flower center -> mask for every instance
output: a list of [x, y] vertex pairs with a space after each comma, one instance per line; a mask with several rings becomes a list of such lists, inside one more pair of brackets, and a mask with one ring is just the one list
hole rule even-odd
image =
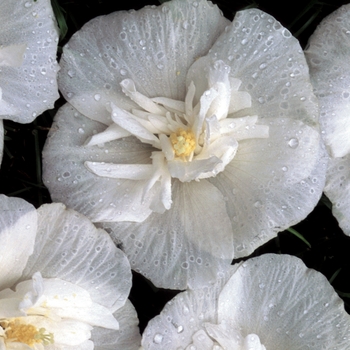
[[170, 140], [176, 156], [179, 157], [190, 157], [193, 153], [195, 149], [196, 145], [196, 141], [194, 133], [190, 130], [185, 130], [181, 128], [180, 128], [175, 132], [170, 134]]
[[268, 137], [268, 126], [258, 124], [258, 115], [249, 115], [239, 118], [233, 116], [237, 112], [251, 107], [251, 95], [247, 92], [238, 90], [241, 84], [240, 80], [230, 76], [230, 67], [220, 60], [214, 62], [204, 57], [195, 62], [190, 69], [189, 77], [195, 80], [198, 72], [202, 74], [207, 83], [192, 80], [188, 86], [184, 101], [176, 100], [166, 97], [149, 97], [142, 94], [138, 91], [133, 80], [125, 79], [120, 83], [123, 93], [137, 105], [129, 111], [123, 109], [111, 102], [108, 107], [113, 123], [104, 131], [90, 137], [84, 146], [91, 146], [133, 135], [143, 143], [151, 145], [156, 149], [150, 155], [153, 164], [120, 164], [85, 161], [86, 168], [97, 176], [142, 181], [147, 181], [143, 191], [141, 200], [143, 204], [148, 194], [153, 197], [148, 199], [150, 204], [149, 208], [153, 211], [161, 213], [171, 207], [171, 187], [172, 177], [184, 182], [197, 181], [215, 176], [224, 170], [227, 165], [233, 160], [238, 148], [238, 142], [245, 139]]
[[34, 326], [30, 324], [22, 324], [20, 318], [9, 321], [5, 320], [0, 322], [0, 326], [4, 329], [4, 332], [6, 336], [6, 342], [17, 342], [26, 344], [31, 347], [35, 345], [35, 343], [40, 343], [44, 345], [54, 344], [54, 337], [53, 333], [48, 333], [45, 328], [40, 328], [39, 330]]

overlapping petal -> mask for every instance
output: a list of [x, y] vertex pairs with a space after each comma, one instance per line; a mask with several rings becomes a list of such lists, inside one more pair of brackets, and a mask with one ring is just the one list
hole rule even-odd
[[[330, 348], [347, 349], [350, 330], [350, 316], [345, 312], [343, 303], [323, 275], [306, 267], [300, 259], [291, 256], [267, 254], [233, 266], [232, 271], [221, 279], [213, 286], [194, 291], [187, 291], [179, 294], [165, 306], [161, 314], [150, 321], [144, 332], [142, 342], [143, 349], [190, 349], [194, 346], [199, 349], [268, 349], [273, 350], [310, 348], [308, 349]], [[316, 292], [315, 285], [321, 286]]]
[[159, 286], [171, 288], [198, 287], [225, 270], [224, 265], [234, 257], [245, 256], [287, 227], [300, 221], [312, 210], [321, 195], [325, 179], [326, 157], [319, 134], [317, 122], [318, 106], [309, 80], [307, 64], [297, 40], [272, 17], [258, 10], [249, 10], [238, 13], [232, 24], [220, 17], [218, 9], [207, 1], [175, 0], [155, 8], [147, 8], [131, 13], [117, 13], [95, 19], [75, 35], [64, 50], [60, 83], [64, 95], [77, 110], [65, 105], [58, 114], [44, 150], [44, 180], [54, 200], [61, 201], [78, 210], [109, 230], [114, 240], [122, 245], [134, 269], [141, 272]]
[[136, 12], [116, 12], [109, 15], [96, 18], [85, 25], [82, 30], [76, 33], [64, 49], [59, 77], [60, 89], [68, 101], [83, 114], [94, 120], [107, 124], [111, 124], [110, 115], [105, 108], [106, 102], [113, 102], [121, 108], [129, 109], [135, 106], [122, 92], [120, 83], [123, 79], [130, 78], [136, 83], [141, 93], [149, 97], [163, 96], [175, 99], [184, 99], [185, 95], [184, 83], [188, 69], [195, 59], [206, 54], [218, 36], [229, 22], [221, 14], [217, 7], [206, 1], [197, 2], [188, 0], [167, 2], [160, 7], [146, 7]]
[[323, 137], [330, 156], [326, 182], [324, 191], [333, 204], [332, 210], [345, 234], [350, 235], [350, 209], [349, 194], [350, 180], [348, 171], [349, 167], [350, 140], [349, 136], [350, 130], [350, 93], [349, 86], [350, 66], [348, 60], [350, 56], [350, 5], [344, 5], [324, 19], [310, 38], [308, 47], [305, 52], [310, 68], [310, 75], [316, 94], [320, 102], [320, 121]]
[[2, 1], [0, 5], [0, 20], [1, 24], [0, 37], [1, 46], [0, 51], [0, 115], [1, 119], [9, 119], [23, 123], [29, 123], [45, 110], [52, 108], [55, 100], [59, 97], [56, 78], [58, 67], [56, 60], [56, 55], [58, 39], [58, 32], [50, 2], [46, 0], [39, 1], [29, 0], [21, 0], [19, 1]]
[[0, 240], [1, 238], [0, 253], [1, 274], [0, 283], [0, 290], [10, 287], [19, 279], [27, 263], [29, 256], [33, 253], [35, 240], [37, 229], [37, 213], [34, 207], [30, 204], [21, 199], [15, 198], [10, 198], [0, 194]]
[[[67, 210], [63, 204], [52, 204], [44, 205], [37, 210], [24, 200], [2, 196], [1, 201], [1, 213], [2, 263], [4, 270], [0, 280], [1, 289], [0, 297], [2, 308], [0, 319], [3, 332], [0, 337], [6, 349], [17, 345], [6, 336], [18, 329], [19, 338], [18, 343], [31, 345], [31, 332], [38, 332], [33, 339], [38, 339], [39, 348], [42, 341], [48, 344], [54, 341], [54, 345], [48, 345], [49, 349], [70, 349], [74, 347], [81, 349], [104, 348], [98, 337], [99, 334], [107, 334], [112, 341], [114, 348], [119, 347], [119, 339], [123, 333], [131, 334], [129, 349], [138, 349], [140, 337], [138, 333], [137, 320], [132, 313], [132, 306], [128, 304], [126, 316], [121, 309], [125, 305], [131, 285], [131, 274], [129, 262], [126, 257], [113, 243], [107, 233], [95, 227], [86, 217], [72, 210]], [[121, 329], [116, 315], [123, 317], [123, 323], [129, 330]], [[27, 325], [31, 328], [22, 339], [21, 329]], [[95, 345], [90, 332], [94, 329], [97, 336]], [[131, 320], [124, 319], [130, 315]]]

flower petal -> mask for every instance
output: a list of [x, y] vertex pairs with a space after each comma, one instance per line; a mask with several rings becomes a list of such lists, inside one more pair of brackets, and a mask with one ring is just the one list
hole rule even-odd
[[[1, 25], [0, 40], [2, 47], [0, 51], [0, 63], [1, 67], [0, 78], [0, 87], [2, 91], [2, 101], [8, 108], [0, 108], [2, 118], [11, 119], [17, 122], [28, 123], [45, 110], [52, 108], [55, 100], [59, 97], [58, 92], [56, 78], [58, 67], [56, 60], [56, 56], [58, 37], [58, 31], [55, 23], [50, 1], [46, 0], [35, 1], [31, 0], [20, 0], [15, 2], [9, 1], [2, 1], [0, 5], [0, 21]], [[11, 63], [7, 62], [11, 56]]]
[[[134, 270], [141, 273], [158, 287], [175, 289], [198, 288], [216, 279], [217, 274], [227, 269], [232, 258], [232, 230], [226, 211], [226, 202], [217, 189], [205, 180], [198, 182], [182, 183], [175, 180], [172, 185], [173, 204], [170, 209], [162, 214], [153, 213], [143, 223], [100, 223], [99, 225], [107, 230], [116, 241], [122, 244], [123, 251], [125, 251]], [[213, 222], [215, 222], [215, 234], [213, 234]]]
[[58, 277], [63, 280], [77, 285], [88, 291], [93, 301], [114, 310], [124, 304], [131, 286], [131, 276], [129, 264], [125, 256], [113, 243], [107, 233], [96, 229], [92, 223], [84, 216], [72, 210], [67, 209], [61, 204], [42, 205], [38, 210], [38, 230], [41, 234], [37, 236], [33, 253], [30, 257], [21, 279], [23, 281], [30, 279], [34, 272], [40, 271], [43, 277], [48, 278]]
[[[132, 105], [125, 97], [119, 84], [124, 78], [131, 78], [141, 93], [149, 97], [163, 96], [178, 100], [184, 100], [185, 94], [184, 87], [187, 70], [197, 57], [203, 56], [209, 49], [228, 22], [220, 13], [219, 8], [204, 0], [195, 1], [189, 0], [176, 0], [154, 8], [146, 7], [136, 12], [129, 12], [119, 11], [106, 16], [96, 18], [85, 25], [79, 32], [74, 35], [64, 50], [59, 78], [60, 89], [67, 100], [86, 116], [96, 120], [108, 122], [108, 117], [105, 112], [105, 104], [109, 101], [113, 102], [121, 108], [130, 109]], [[99, 61], [94, 59], [100, 57]]]
[[[193, 339], [201, 333], [203, 340], [208, 340], [208, 336], [212, 334], [212, 339], [220, 340], [221, 349], [226, 345], [225, 349], [294, 349], [347, 348], [350, 328], [350, 317], [345, 311], [343, 302], [323, 275], [306, 267], [300, 259], [286, 255], [268, 254], [231, 266], [231, 271], [209, 287], [180, 293], [166, 305], [160, 315], [151, 320], [143, 333], [142, 342], [143, 348], [148, 350], [175, 349], [191, 349], [190, 345], [201, 339]], [[316, 284], [321, 288], [315, 289]]]
[[[261, 343], [268, 349], [275, 349], [308, 348], [313, 349], [338, 347], [339, 348], [348, 347], [348, 339], [343, 337], [350, 332], [350, 316], [345, 312], [343, 303], [325, 277], [318, 272], [307, 268], [301, 260], [293, 256], [268, 254], [247, 261], [241, 265], [228, 281], [220, 294], [218, 302], [218, 323], [225, 322], [230, 324], [231, 329], [241, 330], [243, 336], [253, 333], [259, 336]], [[316, 290], [315, 285], [321, 287]], [[253, 297], [247, 297], [253, 293]]]
[[[142, 204], [143, 189], [148, 180], [138, 181], [118, 179], [102, 178], [89, 171], [84, 165], [84, 161], [100, 162], [120, 164], [151, 164], [151, 152], [155, 150], [150, 146], [146, 146], [133, 137], [118, 140], [101, 145], [88, 147], [82, 146], [87, 138], [95, 132], [103, 131], [105, 126], [81, 115], [73, 108], [67, 104], [59, 110], [55, 118], [55, 122], [50, 131], [43, 153], [43, 177], [46, 184], [50, 189], [52, 199], [57, 202], [63, 202], [95, 221], [132, 220], [141, 221], [148, 217], [151, 212], [149, 206], [153, 198], [153, 191], [147, 196]], [[127, 207], [125, 198], [130, 198], [129, 204]]]
[[34, 207], [23, 199], [6, 197], [5, 195], [0, 195], [0, 260], [1, 271], [0, 284], [0, 291], [13, 285], [21, 275], [29, 257], [33, 252], [34, 245], [37, 229], [37, 213]]
[[227, 200], [228, 215], [231, 219], [236, 257], [246, 256], [255, 250], [259, 246], [276, 236], [277, 232], [287, 228], [303, 219], [316, 205], [322, 193], [325, 180], [325, 173], [327, 158], [321, 143], [319, 133], [312, 128], [298, 121], [271, 119], [265, 119], [269, 128], [269, 138], [251, 139], [240, 141], [238, 150], [232, 162], [228, 164], [223, 172], [208, 180], [219, 189]]
[[345, 5], [336, 10], [322, 21], [311, 37], [305, 54], [310, 66], [310, 75], [315, 91], [316, 96], [320, 99], [320, 122], [325, 142], [329, 149], [332, 156], [338, 157], [342, 157], [350, 152], [350, 138], [348, 137], [350, 128], [349, 118], [350, 108], [350, 94], [348, 77], [350, 69], [348, 59], [350, 51], [349, 31], [350, 19], [349, 13], [350, 9], [350, 5]]
[[109, 350], [119, 349], [128, 350], [139, 350], [141, 339], [140, 332], [138, 326], [138, 320], [136, 312], [133, 306], [129, 300], [127, 300], [124, 306], [118, 310], [114, 313], [114, 317], [118, 320], [120, 327], [117, 331], [104, 328], [96, 327], [95, 326], [91, 333], [91, 338], [95, 344], [99, 344], [94, 348], [98, 350], [100, 349]]
[[26, 44], [14, 44], [16, 45], [11, 45], [3, 47], [0, 47], [0, 66], [4, 66], [17, 67], [21, 66], [22, 63], [24, 58], [24, 54], [26, 50], [27, 46]]
[[227, 280], [236, 268], [236, 266], [230, 266], [229, 272], [217, 279], [215, 283], [208, 287], [195, 291], [191, 290], [178, 294], [170, 303], [166, 304], [160, 315], [150, 320], [142, 336], [142, 345], [144, 349], [153, 350], [162, 350], [168, 347], [171, 349], [184, 348], [191, 343], [193, 334], [202, 329], [206, 322], [217, 323], [217, 301], [219, 294]]
[[271, 16], [257, 9], [248, 9], [237, 13], [231, 25], [218, 38], [207, 56], [213, 60], [222, 60], [231, 67], [231, 76], [243, 81], [238, 90], [248, 92], [251, 97], [251, 105], [250, 115], [257, 115], [261, 118], [272, 117], [298, 119], [311, 126], [315, 126], [317, 122], [318, 110], [317, 102], [309, 78], [309, 70], [302, 50], [298, 41], [292, 36], [290, 32]]
[[332, 212], [338, 221], [339, 225], [343, 231], [346, 235], [350, 236], [350, 196], [349, 198], [350, 184], [349, 170], [350, 162], [350, 156], [348, 153], [346, 156], [339, 158], [331, 158], [328, 165], [327, 174], [326, 185], [324, 189], [325, 194], [329, 198], [332, 203]]

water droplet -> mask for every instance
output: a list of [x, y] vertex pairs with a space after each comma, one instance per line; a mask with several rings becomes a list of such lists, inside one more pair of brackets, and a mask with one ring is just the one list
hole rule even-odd
[[41, 74], [44, 75], [46, 75], [46, 71], [47, 73], [46, 68], [42, 68], [41, 70]]
[[95, 100], [98, 101], [101, 99], [101, 95], [99, 94], [95, 94], [94, 97]]
[[291, 138], [288, 142], [288, 146], [294, 149], [298, 147], [299, 143], [298, 139], [296, 138]]
[[254, 203], [254, 207], [258, 208], [262, 206], [262, 202], [259, 200]]
[[162, 342], [163, 338], [164, 337], [160, 334], [159, 333], [155, 334], [155, 335], [153, 339], [153, 342], [157, 344], [160, 344]]
[[264, 283], [260, 283], [259, 286], [260, 289], [264, 289], [265, 285]]
[[177, 329], [177, 333], [182, 333], [184, 329], [183, 326], [178, 326]]
[[182, 268], [184, 269], [188, 269], [189, 267], [189, 266], [188, 262], [183, 262], [181, 265]]
[[28, 8], [32, 6], [32, 3], [28, 1], [29, 2], [27, 2], [23, 5], [27, 8]]
[[146, 41], [144, 40], [140, 40], [139, 43], [142, 47], [143, 46], [146, 44]]
[[283, 168], [282, 166], [282, 171], [285, 172], [289, 171], [288, 170], [288, 167], [284, 166]]
[[123, 77], [124, 76], [127, 74], [127, 71], [124, 69], [120, 69], [120, 73]]
[[71, 70], [67, 70], [69, 71], [67, 73], [69, 77], [73, 78], [75, 75], [75, 71]]
[[264, 70], [267, 66], [268, 65], [264, 62], [265, 63], [260, 64], [259, 69]]
[[198, 7], [198, 2], [196, 1], [194, 1], [192, 5], [194, 7]]
[[79, 128], [78, 131], [79, 134], [84, 134], [85, 132], [83, 128]]
[[244, 38], [241, 42], [242, 45], [246, 45], [248, 41], [249, 40], [245, 38], [245, 40]]
[[189, 310], [187, 306], [183, 306], [183, 313], [184, 315], [188, 315], [190, 310]]
[[246, 246], [243, 244], [241, 244], [237, 246], [236, 249], [239, 253], [240, 252], [246, 249]]

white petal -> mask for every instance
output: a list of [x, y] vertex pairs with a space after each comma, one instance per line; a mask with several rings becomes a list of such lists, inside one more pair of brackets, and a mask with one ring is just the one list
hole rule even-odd
[[[46, 0], [35, 1], [31, 0], [20, 0], [15, 2], [9, 1], [2, 1], [0, 5], [0, 21], [1, 25], [0, 40], [3, 47], [0, 53], [1, 59], [6, 66], [2, 66], [0, 74], [0, 86], [2, 90], [2, 99], [6, 104], [7, 108], [0, 108], [0, 112], [3, 117], [11, 119], [17, 122], [27, 123], [32, 121], [39, 114], [52, 107], [55, 100], [59, 97], [58, 92], [56, 78], [58, 67], [56, 60], [58, 33], [50, 1]], [[10, 55], [12, 57], [10, 67], [7, 61]]]
[[[350, 331], [350, 317], [345, 312], [343, 303], [325, 277], [318, 272], [307, 268], [301, 260], [295, 257], [284, 255], [267, 254], [244, 262], [231, 277], [221, 292], [218, 302], [218, 322], [224, 322], [229, 323], [232, 329], [240, 329], [243, 336], [254, 333], [259, 336], [261, 342], [267, 349], [310, 348], [316, 349], [325, 346], [330, 349], [334, 346], [341, 348], [347, 346], [348, 340], [343, 337]], [[254, 297], [249, 296], [253, 291]], [[315, 285], [321, 287], [316, 290]]]
[[347, 59], [349, 50], [349, 43], [348, 33], [350, 21], [349, 13], [350, 9], [349, 5], [345, 5], [336, 10], [323, 20], [310, 38], [309, 44], [305, 54], [310, 66], [310, 74], [316, 95], [320, 101], [320, 121], [321, 127], [324, 133], [323, 136], [332, 156], [341, 157], [349, 153], [350, 149], [350, 140], [348, 136], [350, 128], [349, 119], [350, 107], [349, 96], [349, 84], [348, 77], [350, 69], [349, 63]]
[[106, 129], [105, 125], [91, 120], [81, 115], [68, 104], [59, 110], [52, 127], [43, 152], [43, 175], [45, 183], [50, 189], [52, 200], [59, 202], [64, 202], [71, 207], [89, 217], [94, 221], [133, 220], [142, 221], [152, 212], [148, 209], [151, 198], [145, 198], [145, 205], [141, 204], [142, 200], [142, 192], [146, 182], [105, 178], [95, 175], [84, 167], [84, 161], [100, 162], [120, 164], [151, 164], [150, 156], [154, 148], [143, 144], [135, 138], [131, 137], [109, 142], [102, 145], [87, 147], [82, 146], [88, 137]]
[[116, 105], [112, 104], [112, 118], [115, 123], [124, 129], [134, 136], [135, 136], [143, 142], [145, 143], [149, 143], [153, 145], [159, 145], [159, 139], [150, 131], [145, 127], [130, 113], [117, 107]]
[[115, 124], [112, 124], [103, 131], [97, 134], [93, 135], [88, 139], [86, 140], [85, 145], [86, 146], [91, 146], [101, 144], [118, 139], [132, 135], [129, 132]]
[[44, 279], [43, 297], [33, 308], [27, 311], [28, 314], [35, 314], [35, 308], [40, 307], [47, 309], [63, 319], [70, 319], [84, 322], [90, 325], [118, 330], [119, 326], [117, 321], [113, 316], [109, 309], [97, 303], [93, 302], [88, 292], [84, 289], [75, 284], [57, 278], [53, 279]]
[[33, 273], [40, 270], [43, 277], [48, 278], [58, 277], [85, 289], [90, 295], [93, 301], [114, 310], [124, 304], [131, 286], [131, 276], [129, 264], [125, 256], [114, 244], [106, 232], [96, 229], [92, 223], [85, 217], [72, 210], [67, 209], [61, 204], [49, 204], [38, 208], [39, 220], [38, 230], [40, 234], [36, 239], [34, 252], [30, 257], [21, 279], [26, 280], [30, 279]]
[[17, 67], [21, 66], [24, 58], [24, 54], [26, 50], [27, 46], [26, 44], [18, 44], [16, 45], [11, 45], [3, 47], [0, 47], [0, 66], [6, 66]]
[[[128, 257], [133, 269], [142, 274], [158, 287], [175, 289], [196, 288], [205, 285], [216, 278], [217, 274], [227, 269], [232, 258], [233, 249], [232, 244], [232, 229], [226, 211], [226, 202], [217, 189], [206, 180], [202, 180], [198, 182], [182, 183], [173, 179], [172, 188], [172, 198], [173, 202], [171, 208], [162, 214], [152, 213], [147, 220], [141, 223], [107, 223], [98, 225], [108, 230], [114, 239], [121, 243]], [[212, 229], [215, 222], [215, 230]]]
[[91, 337], [91, 331], [93, 327], [86, 323], [71, 319], [63, 319], [59, 322], [51, 319], [47, 317], [33, 316], [28, 316], [22, 320], [27, 323], [35, 325], [38, 328], [45, 328], [46, 331], [54, 334], [54, 341], [56, 345], [56, 342], [59, 350], [62, 345], [74, 346], [78, 346], [87, 340]]
[[177, 178], [182, 182], [188, 182], [192, 181], [196, 179], [200, 179], [203, 174], [210, 172], [217, 166], [222, 163], [221, 159], [215, 156], [211, 156], [204, 159], [195, 160], [195, 159], [189, 162], [186, 162], [180, 159], [175, 159], [171, 161], [168, 161], [168, 165], [169, 171], [172, 177]]
[[329, 198], [333, 205], [332, 208], [332, 213], [337, 219], [341, 228], [346, 235], [350, 236], [350, 202], [349, 204], [350, 196], [349, 197], [350, 185], [349, 170], [350, 162], [350, 156], [347, 155], [341, 158], [331, 158], [328, 165], [327, 174], [326, 185], [324, 189], [325, 194]]
[[230, 104], [228, 112], [228, 114], [234, 113], [246, 108], [250, 108], [252, 106], [251, 97], [251, 96], [248, 92], [244, 91], [235, 91], [231, 93]]
[[[233, 226], [235, 251], [236, 256], [245, 256], [251, 253], [259, 246], [276, 236], [277, 232], [289, 227], [303, 219], [308, 213], [312, 211], [321, 196], [325, 180], [325, 173], [327, 158], [321, 142], [319, 133], [298, 121], [271, 119], [267, 123], [269, 127], [269, 138], [251, 139], [240, 141], [237, 152], [233, 160], [226, 166], [224, 171], [210, 180], [223, 194], [227, 199], [226, 203]], [[248, 222], [247, 217], [251, 218]]]
[[[338, 296], [325, 277], [318, 272], [307, 268], [300, 259], [286, 255], [267, 254], [232, 266], [231, 277], [227, 276], [206, 288], [180, 293], [166, 305], [160, 315], [151, 320], [143, 333], [142, 344], [144, 349], [155, 350], [167, 348], [192, 349], [187, 346], [193, 342], [193, 337], [201, 333], [206, 340], [211, 333], [213, 339], [217, 339], [223, 348], [235, 350], [252, 348], [257, 349], [309, 349], [330, 348], [347, 348], [350, 328], [350, 317], [344, 309], [344, 303]], [[316, 290], [316, 285], [321, 287]]]
[[217, 299], [220, 292], [227, 279], [231, 274], [227, 272], [226, 276], [219, 278], [210, 286], [196, 291], [190, 290], [181, 293], [171, 300], [171, 303], [166, 304], [160, 315], [150, 320], [142, 336], [142, 345], [144, 349], [159, 350], [169, 347], [175, 349], [180, 348], [184, 348], [192, 342], [192, 337], [197, 331], [201, 330], [206, 322], [217, 323]]
[[17, 297], [9, 298], [3, 298], [3, 296], [0, 300], [0, 317], [1, 319], [8, 318], [26, 316], [25, 312], [20, 310], [19, 305], [21, 301], [21, 299]]
[[142, 180], [149, 179], [153, 173], [153, 168], [151, 164], [123, 164], [103, 163], [89, 162], [85, 162], [84, 165], [91, 171], [95, 174], [102, 177], [114, 178], [136, 180]]
[[14, 105], [7, 102], [2, 98], [2, 90], [0, 87], [0, 114], [1, 116], [14, 115], [17, 113], [19, 113], [19, 109], [15, 106]]
[[179, 114], [181, 113], [185, 113], [185, 104], [183, 101], [179, 101], [172, 99], [164, 97], [155, 97], [157, 98], [152, 98], [152, 102], [153, 101], [164, 106], [165, 107], [167, 107], [167, 109]]
[[21, 275], [27, 263], [28, 258], [32, 254], [37, 230], [37, 213], [34, 207], [22, 199], [18, 198], [11, 198], [4, 195], [0, 195], [0, 237], [1, 241], [0, 250], [0, 263], [1, 267], [0, 290], [11, 287]]
[[[301, 120], [308, 125], [315, 126], [318, 115], [317, 101], [313, 93], [313, 89], [309, 80], [309, 70], [302, 50], [298, 41], [292, 36], [290, 32], [271, 16], [257, 9], [248, 9], [237, 13], [232, 23], [218, 39], [207, 56], [211, 59], [222, 60], [231, 67], [231, 75], [243, 82], [238, 90], [248, 92], [251, 97], [251, 109], [248, 113], [262, 117], [283, 117]], [[249, 27], [249, 31], [241, 30]], [[249, 107], [244, 102], [243, 106]]]
[[114, 313], [114, 317], [118, 320], [120, 326], [118, 331], [98, 327], [94, 327], [92, 331], [91, 339], [93, 340], [96, 349], [112, 349], [135, 350], [139, 350], [141, 339], [140, 332], [138, 326], [138, 320], [136, 312], [134, 308], [129, 300], [127, 300], [125, 305], [120, 309]]
[[[224, 18], [217, 7], [203, 0], [197, 1], [198, 6], [194, 6], [191, 0], [176, 0], [155, 8], [147, 7], [135, 12], [116, 12], [106, 16], [96, 18], [88, 23], [73, 37], [65, 48], [60, 64], [62, 68], [59, 77], [60, 88], [65, 97], [81, 112], [90, 117], [97, 120], [99, 112], [103, 109], [108, 99], [124, 109], [131, 108], [131, 104], [122, 92], [119, 83], [126, 78], [132, 79], [142, 94], [148, 97], [155, 97], [162, 96], [183, 101], [185, 96], [185, 79], [188, 68], [197, 58], [206, 54], [219, 34], [223, 31], [225, 26], [229, 21]], [[98, 101], [94, 101], [94, 96], [97, 92], [102, 98]], [[135, 45], [129, 45], [131, 38]], [[94, 57], [103, 57], [95, 61]], [[91, 96], [89, 101], [86, 96]]]
[[135, 85], [135, 83], [130, 79], [123, 79], [120, 84], [125, 95], [129, 97], [132, 100], [139, 106], [146, 111], [150, 113], [163, 115], [161, 114], [163, 114], [165, 110], [159, 106], [151, 99], [137, 91]]

